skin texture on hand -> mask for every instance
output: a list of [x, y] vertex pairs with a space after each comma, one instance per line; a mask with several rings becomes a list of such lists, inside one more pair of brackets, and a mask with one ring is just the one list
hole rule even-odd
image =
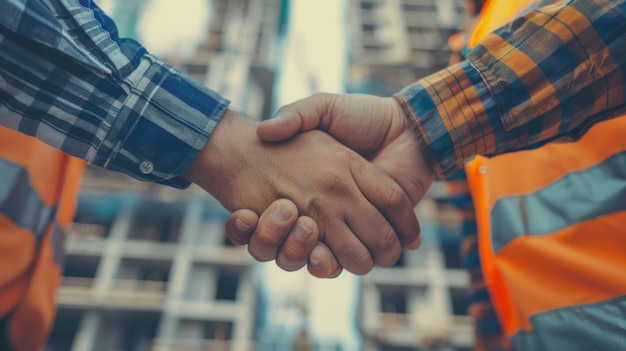
[[[281, 240], [280, 247], [276, 257], [276, 264], [281, 268], [287, 271], [295, 271], [306, 265], [311, 274], [318, 277], [329, 278], [338, 276], [342, 270], [329, 248], [322, 242], [318, 241], [319, 231], [314, 220], [306, 216], [297, 217], [298, 213], [295, 204], [285, 199], [279, 199], [273, 203], [265, 210], [260, 218], [255, 212], [245, 209], [239, 210], [233, 213], [226, 222], [226, 231], [237, 245], [248, 245], [249, 252], [254, 253], [257, 249], [258, 244], [256, 239], [260, 237], [273, 237], [276, 241]], [[277, 220], [274, 213], [284, 210], [284, 206], [293, 211], [293, 215], [288, 220]], [[296, 233], [301, 230], [309, 234], [305, 236]]]
[[[418, 235], [417, 220], [411, 209], [411, 200], [393, 179], [351, 150], [339, 143], [327, 134], [317, 130], [297, 135], [282, 143], [265, 143], [259, 140], [256, 134], [257, 123], [228, 110], [217, 126], [207, 144], [185, 175], [187, 179], [197, 184], [213, 195], [229, 210], [247, 208], [259, 215], [277, 199], [289, 199], [296, 207], [296, 212], [288, 205], [275, 204], [276, 211], [267, 213], [272, 222], [289, 222], [299, 214], [308, 216], [312, 220], [302, 219], [294, 229], [294, 236], [298, 227], [305, 232], [301, 237], [309, 238], [317, 236], [335, 253], [340, 264], [353, 273], [361, 274], [370, 270], [374, 263], [384, 266], [391, 266], [399, 258], [401, 244], [399, 238], [414, 240]], [[260, 231], [250, 241], [249, 250], [255, 259], [262, 261], [275, 259], [284, 237], [278, 239], [273, 235], [262, 235], [264, 231]], [[296, 260], [291, 265], [301, 264], [302, 260]], [[284, 254], [288, 261], [292, 255]], [[263, 222], [269, 223], [262, 214]]]
[[[263, 122], [257, 129], [258, 136], [265, 141], [281, 141], [289, 138], [299, 132], [316, 129], [325, 131], [340, 142], [356, 151], [390, 176], [400, 185], [411, 200], [411, 208], [419, 202], [434, 179], [432, 168], [427, 164], [407, 119], [398, 103], [392, 98], [383, 98], [365, 95], [347, 95], [317, 94], [279, 109], [275, 119]], [[240, 210], [232, 214], [228, 221], [245, 221], [248, 225], [244, 230], [231, 226], [226, 230], [230, 238], [240, 243], [255, 241], [256, 232], [273, 233], [277, 242], [286, 242], [278, 252], [279, 257], [284, 249], [289, 250], [295, 261], [301, 262], [309, 255], [309, 272], [319, 277], [335, 277], [341, 269], [326, 246], [319, 245], [308, 251], [310, 243], [294, 245], [295, 240], [290, 231], [289, 222], [276, 225], [269, 220], [259, 222], [251, 212]], [[407, 248], [418, 248], [419, 238], [411, 243], [403, 242]], [[282, 262], [277, 260], [277, 264], [282, 268], [286, 269]]]

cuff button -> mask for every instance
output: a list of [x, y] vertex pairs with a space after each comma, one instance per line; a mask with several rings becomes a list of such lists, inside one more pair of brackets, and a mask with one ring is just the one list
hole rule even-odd
[[146, 174], [151, 174], [154, 170], [154, 166], [152, 162], [148, 161], [142, 161], [139, 166], [139, 169], [141, 173]]

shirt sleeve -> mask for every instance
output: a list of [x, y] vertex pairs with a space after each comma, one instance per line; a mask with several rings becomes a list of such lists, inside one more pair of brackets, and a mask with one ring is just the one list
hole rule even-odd
[[71, 155], [108, 169], [123, 172], [139, 179], [180, 187], [189, 185], [178, 177], [189, 167], [205, 144], [228, 105], [228, 101], [150, 54], [134, 40], [119, 38], [115, 24], [91, 0], [0, 0], [0, 113], [0, 125], [31, 135]]
[[395, 96], [410, 120], [426, 156], [439, 177], [445, 177], [462, 168], [463, 164], [477, 154], [492, 155], [540, 146], [557, 138], [572, 139], [580, 137], [596, 122], [624, 114], [626, 95], [626, 5], [624, 1], [596, 0], [560, 1], [533, 11], [489, 35], [469, 54], [468, 59], [423, 79], [404, 89]]

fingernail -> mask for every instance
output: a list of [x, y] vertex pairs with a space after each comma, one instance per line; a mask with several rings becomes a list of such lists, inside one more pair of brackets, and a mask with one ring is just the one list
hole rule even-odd
[[297, 223], [294, 230], [294, 234], [297, 239], [302, 241], [306, 241], [312, 234], [312, 231], [307, 228], [301, 223]]
[[319, 266], [321, 262], [321, 258], [320, 257], [321, 255], [325, 255], [325, 250], [318, 245], [316, 245], [312, 250], [310, 254], [309, 261], [310, 265], [315, 266]]
[[292, 214], [291, 210], [287, 207], [286, 206], [278, 205], [278, 208], [274, 211], [272, 215], [274, 220], [281, 222], [285, 222], [291, 218]]
[[241, 232], [246, 232], [250, 230], [252, 226], [245, 222], [240, 218], [236, 218], [235, 223], [236, 228]]

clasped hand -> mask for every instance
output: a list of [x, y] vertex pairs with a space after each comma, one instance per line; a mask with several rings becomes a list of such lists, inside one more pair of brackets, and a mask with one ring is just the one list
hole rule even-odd
[[362, 95], [317, 94], [279, 109], [275, 119], [258, 124], [229, 111], [218, 125], [209, 141], [185, 176], [212, 194], [228, 209], [233, 211], [226, 224], [227, 235], [237, 245], [248, 245], [249, 253], [259, 261], [275, 260], [280, 268], [291, 271], [307, 265], [310, 273], [319, 277], [336, 277], [344, 268], [356, 274], [368, 273], [375, 264], [385, 267], [393, 265], [399, 257], [402, 247], [414, 249], [420, 245], [420, 228], [413, 209], [434, 179], [433, 171], [425, 161], [417, 140], [400, 106], [394, 99]]

